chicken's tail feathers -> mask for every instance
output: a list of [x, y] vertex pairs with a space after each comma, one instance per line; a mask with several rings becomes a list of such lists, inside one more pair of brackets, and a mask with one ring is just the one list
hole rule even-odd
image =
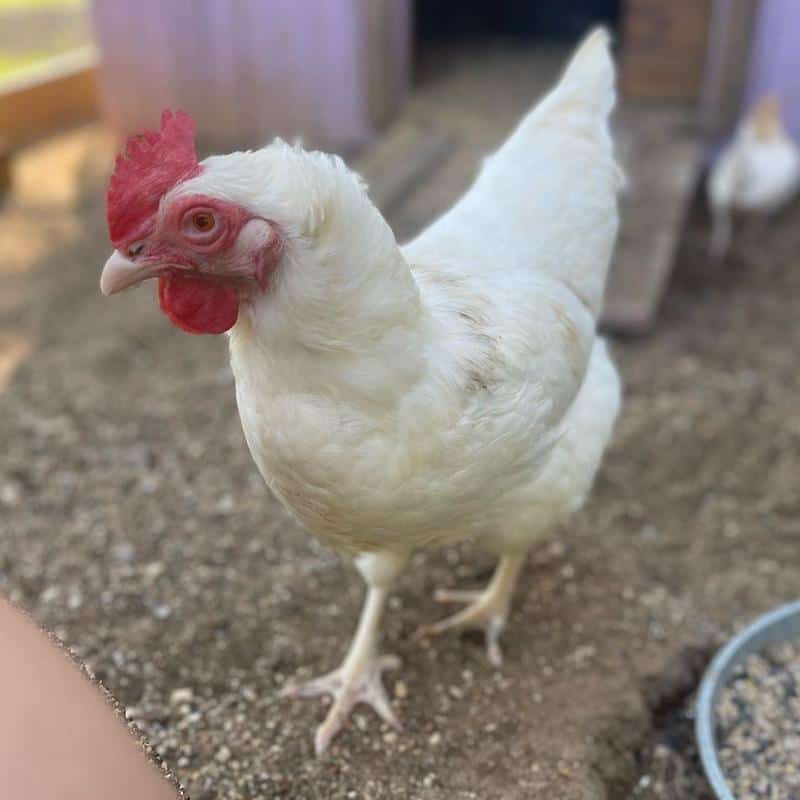
[[[438, 252], [463, 253], [462, 261], [478, 265], [483, 280], [506, 280], [495, 273], [513, 268], [527, 273], [536, 272], [567, 286], [596, 315], [600, 310], [605, 281], [618, 226], [617, 194], [623, 177], [615, 159], [607, 117], [615, 102], [615, 72], [609, 49], [609, 34], [602, 28], [591, 33], [576, 50], [555, 87], [526, 115], [503, 145], [485, 160], [480, 174], [466, 195], [447, 213], [414, 241], [407, 252], [419, 260]], [[485, 264], [498, 265], [487, 270]]]
[[[590, 140], [602, 145], [602, 149], [613, 158], [613, 151], [608, 122], [610, 114], [616, 103], [616, 72], [610, 49], [611, 37], [607, 29], [599, 26], [589, 33], [577, 47], [565, 68], [559, 80], [551, 90], [521, 123], [510, 142], [534, 136], [543, 127], [556, 129], [565, 134], [570, 131], [578, 135], [581, 140]], [[617, 189], [621, 189], [625, 182], [623, 171], [615, 164], [614, 169]]]
[[615, 104], [616, 99], [615, 82], [615, 68], [610, 52], [611, 36], [608, 30], [601, 26], [592, 30], [578, 46], [569, 62], [555, 91], [570, 99], [581, 100], [585, 107], [603, 117], [608, 116]]

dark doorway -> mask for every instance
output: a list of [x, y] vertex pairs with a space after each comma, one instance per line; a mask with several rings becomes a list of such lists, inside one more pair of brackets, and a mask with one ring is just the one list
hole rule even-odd
[[582, 35], [593, 24], [604, 23], [616, 28], [620, 15], [621, 0], [561, 0], [554, 2], [542, 0], [418, 0], [415, 8], [417, 41], [436, 41], [484, 36], [496, 36], [547, 39], [574, 39]]

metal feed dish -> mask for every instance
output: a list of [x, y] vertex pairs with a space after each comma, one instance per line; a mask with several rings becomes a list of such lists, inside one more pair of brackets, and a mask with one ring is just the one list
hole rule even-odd
[[749, 656], [775, 643], [800, 638], [800, 600], [780, 607], [758, 618], [732, 639], [716, 654], [705, 674], [700, 687], [696, 707], [695, 732], [700, 756], [706, 776], [719, 800], [737, 800], [729, 788], [718, 759], [715, 732], [715, 712], [719, 693], [727, 683], [735, 668]]

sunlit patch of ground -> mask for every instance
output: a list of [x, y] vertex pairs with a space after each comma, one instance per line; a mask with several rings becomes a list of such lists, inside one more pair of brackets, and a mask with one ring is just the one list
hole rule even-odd
[[[38, 264], [44, 255], [54, 249], [54, 243], [65, 248], [79, 233], [82, 220], [80, 194], [87, 181], [95, 182], [102, 178], [111, 162], [114, 146], [112, 138], [102, 126], [93, 124], [74, 129], [54, 139], [46, 140], [22, 151], [15, 157], [12, 165], [13, 185], [0, 218], [0, 275], [20, 274]], [[57, 257], [51, 263], [57, 265]]]
[[0, 331], [0, 392], [4, 389], [19, 363], [29, 355], [32, 349], [31, 339], [14, 334], [5, 334]]
[[23, 149], [14, 156], [12, 188], [5, 198], [0, 215], [0, 278], [6, 279], [0, 298], [0, 392], [5, 389], [15, 371], [32, 353], [39, 314], [32, 314], [38, 290], [25, 276], [45, 264], [51, 270], [70, 269], [57, 255], [69, 250], [82, 231], [86, 214], [83, 196], [87, 185], [91, 185], [93, 195], [101, 185], [111, 161], [114, 145], [112, 138], [100, 124], [89, 124]]

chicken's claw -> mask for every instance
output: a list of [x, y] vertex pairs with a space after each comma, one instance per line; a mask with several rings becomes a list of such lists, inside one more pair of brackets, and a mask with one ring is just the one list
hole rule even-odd
[[392, 727], [399, 730], [402, 726], [391, 706], [380, 676], [384, 670], [397, 669], [400, 665], [400, 660], [396, 656], [386, 655], [369, 660], [356, 670], [349, 670], [347, 675], [343, 667], [303, 684], [290, 684], [279, 693], [284, 697], [310, 697], [322, 695], [332, 695], [333, 703], [324, 721], [317, 730], [315, 738], [315, 751], [317, 756], [322, 754], [350, 716], [352, 710], [358, 703], [364, 703], [372, 707], [382, 720]]

